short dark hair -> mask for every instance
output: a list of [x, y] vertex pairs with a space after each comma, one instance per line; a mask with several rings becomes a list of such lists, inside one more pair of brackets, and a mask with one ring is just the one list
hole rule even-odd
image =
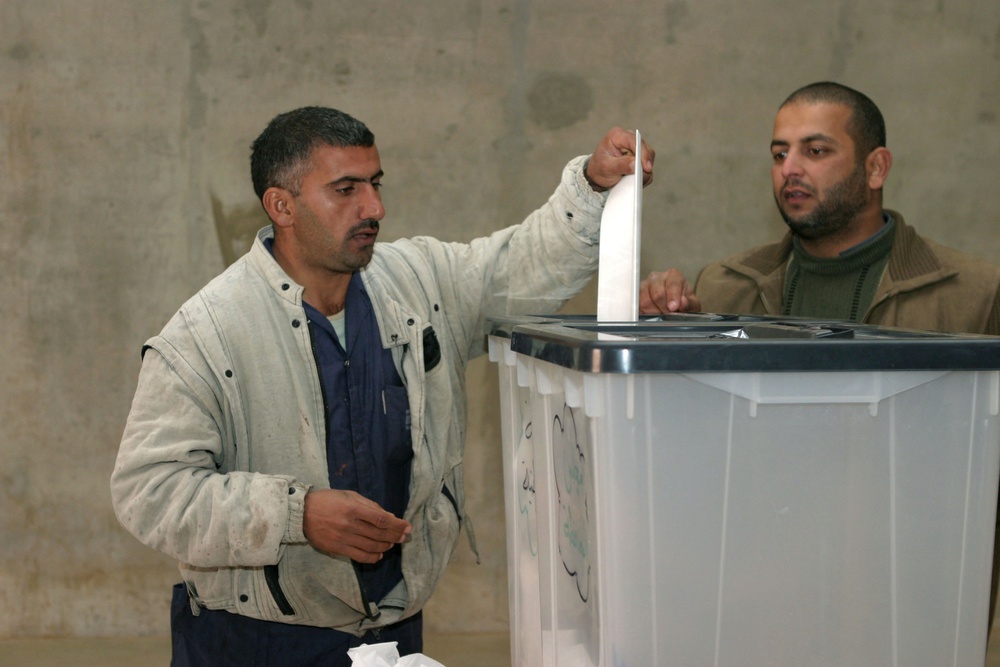
[[810, 84], [795, 91], [781, 104], [781, 108], [792, 103], [832, 103], [844, 105], [851, 110], [851, 116], [848, 122], [847, 132], [855, 144], [858, 161], [863, 160], [869, 153], [877, 148], [886, 146], [886, 133], [884, 119], [879, 109], [869, 97], [858, 91], [839, 83], [824, 81]]
[[282, 113], [272, 119], [263, 132], [256, 138], [251, 147], [251, 174], [254, 190], [260, 199], [269, 187], [281, 187], [297, 195], [305, 172], [306, 163], [315, 147], [326, 144], [335, 147], [374, 146], [374, 135], [364, 123], [341, 111], [328, 107], [309, 106]]

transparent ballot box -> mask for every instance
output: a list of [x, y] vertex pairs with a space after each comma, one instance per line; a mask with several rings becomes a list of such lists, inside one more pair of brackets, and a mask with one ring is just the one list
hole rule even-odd
[[795, 666], [982, 665], [985, 657], [1000, 448], [1000, 338], [939, 334], [829, 322], [708, 315], [624, 323], [599, 323], [588, 317], [491, 319], [488, 351], [499, 369], [507, 530], [512, 662], [523, 667]]

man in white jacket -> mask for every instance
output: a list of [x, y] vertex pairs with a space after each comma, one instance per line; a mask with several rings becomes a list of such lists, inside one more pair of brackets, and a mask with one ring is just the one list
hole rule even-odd
[[[550, 200], [521, 223], [463, 245], [423, 237], [375, 245], [384, 210], [380, 193], [382, 169], [373, 135], [363, 123], [335, 109], [307, 107], [276, 116], [254, 143], [250, 162], [254, 188], [273, 225], [260, 230], [252, 250], [183, 305], [159, 335], [146, 342], [137, 390], [110, 485], [118, 519], [142, 542], [177, 559], [184, 582], [175, 587], [171, 616], [174, 665], [350, 665], [347, 648], [377, 641], [398, 641], [401, 655], [422, 651], [421, 610], [451, 558], [462, 523], [473, 538], [464, 510], [462, 467], [466, 415], [464, 373], [468, 360], [483, 351], [484, 319], [491, 315], [552, 313], [584, 286], [597, 268], [599, 225], [607, 190], [633, 169], [636, 133], [612, 128], [591, 156], [571, 160]], [[643, 146], [643, 182], [652, 179], [653, 150]]]

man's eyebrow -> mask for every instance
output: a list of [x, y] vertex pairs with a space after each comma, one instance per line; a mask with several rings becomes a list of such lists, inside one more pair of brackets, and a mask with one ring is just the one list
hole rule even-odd
[[[834, 144], [840, 143], [832, 136], [822, 133], [816, 133], [799, 139], [797, 143], [806, 144], [816, 142], [824, 142]], [[781, 139], [774, 139], [770, 144], [772, 148], [777, 147], [786, 147], [791, 145], [791, 142]]]
[[327, 185], [334, 186], [345, 183], [370, 183], [380, 179], [384, 176], [384, 172], [381, 169], [372, 176], [367, 178], [359, 176], [346, 175], [331, 182]]
[[815, 133], [817, 134], [810, 135], [802, 139], [800, 143], [810, 143], [818, 141], [823, 142], [836, 144], [840, 143], [832, 136], [821, 133]]

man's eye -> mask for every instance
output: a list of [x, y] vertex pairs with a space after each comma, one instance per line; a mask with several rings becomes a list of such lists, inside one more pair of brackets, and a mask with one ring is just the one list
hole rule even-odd
[[382, 182], [372, 182], [371, 184], [373, 188], [377, 191], [381, 190], [382, 186]]
[[820, 147], [813, 147], [808, 150], [810, 150], [810, 154], [815, 155], [821, 155], [827, 153], [827, 149]]
[[777, 162], [783, 160], [786, 156], [787, 158], [787, 152], [781, 151], [783, 152], [778, 152], [772, 153], [772, 159]]
[[354, 190], [354, 186], [348, 186], [346, 187], [337, 189], [336, 192], [344, 195], [352, 193]]

